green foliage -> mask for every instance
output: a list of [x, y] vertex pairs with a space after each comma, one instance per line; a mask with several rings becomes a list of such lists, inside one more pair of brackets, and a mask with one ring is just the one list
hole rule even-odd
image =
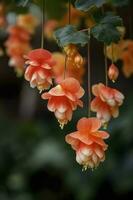
[[114, 6], [119, 6], [119, 7], [123, 6], [128, 5], [129, 1], [130, 0], [109, 0], [110, 3]]
[[[63, 1], [58, 0], [54, 1], [56, 0], [49, 0], [48, 3], [46, 1], [46, 12], [47, 10], [48, 19], [51, 19], [49, 18], [53, 19], [53, 18], [58, 20], [59, 18], [60, 20], [66, 11], [66, 0], [61, 0]], [[33, 3], [39, 6], [40, 7], [42, 7], [42, 0], [33, 0]]]
[[98, 7], [102, 6], [106, 1], [107, 0], [78, 0], [75, 2], [75, 6], [78, 10], [87, 11], [93, 7], [95, 6]]
[[55, 31], [55, 37], [58, 43], [61, 47], [65, 46], [69, 44], [78, 44], [82, 46], [83, 46], [87, 43], [89, 38], [87, 34], [83, 32], [77, 31], [78, 30], [74, 27], [76, 26], [68, 25]]
[[117, 27], [122, 25], [122, 20], [119, 16], [115, 16], [111, 14], [113, 13], [107, 13], [106, 15], [102, 17], [99, 21], [91, 30], [92, 35], [99, 41], [103, 42], [108, 45], [113, 42], [117, 43], [120, 39], [120, 34], [118, 30], [117, 31]]

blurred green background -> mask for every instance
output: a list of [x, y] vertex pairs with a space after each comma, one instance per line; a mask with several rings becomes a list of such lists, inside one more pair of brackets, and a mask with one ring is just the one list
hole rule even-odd
[[[61, 131], [58, 124], [53, 114], [48, 111], [46, 107], [46, 103], [40, 97], [38, 91], [30, 88], [28, 83], [22, 78], [17, 78], [12, 68], [8, 67], [8, 57], [5, 55], [0, 58], [0, 200], [87, 200], [96, 200], [100, 199], [117, 200], [123, 200], [131, 198], [133, 195], [133, 111], [133, 78], [125, 79], [121, 73], [118, 82], [114, 86], [120, 89], [126, 96], [124, 104], [121, 108], [119, 118], [111, 121], [108, 128], [110, 135], [108, 142], [109, 147], [106, 153], [106, 159], [104, 163], [99, 166], [96, 170], [89, 170], [82, 172], [82, 168], [75, 162], [75, 153], [71, 150], [70, 146], [65, 143], [64, 138], [65, 134], [69, 133], [75, 130], [77, 120], [81, 117], [86, 115], [86, 97], [84, 97], [85, 108], [76, 111], [71, 122]], [[102, 49], [102, 45], [92, 40], [91, 48], [92, 82], [93, 84], [104, 80], [104, 59]], [[127, 27], [127, 37], [129, 37], [128, 32], [128, 21], [126, 13], [129, 13], [129, 8], [125, 7], [119, 10], [124, 19], [124, 22]], [[38, 30], [32, 41], [32, 47], [37, 48], [40, 31]], [[47, 49], [57, 50], [56, 45], [51, 42], [46, 42]], [[0, 44], [2, 47], [7, 36], [1, 32]], [[48, 7], [53, 8], [55, 0]], [[88, 55], [85, 49], [82, 55]], [[19, 12], [22, 13], [22, 8], [18, 7]], [[86, 80], [84, 86], [86, 89]]]

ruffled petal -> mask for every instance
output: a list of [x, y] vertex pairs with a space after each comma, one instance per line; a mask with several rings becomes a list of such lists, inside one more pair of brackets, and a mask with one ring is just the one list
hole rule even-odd
[[65, 95], [64, 91], [60, 85], [55, 86], [57, 87], [52, 88], [49, 92], [50, 95], [55, 96], [64, 96]]
[[80, 88], [80, 84], [79, 83], [76, 79], [72, 78], [66, 78], [65, 80], [60, 83], [60, 84], [65, 91], [69, 91], [71, 93], [77, 93], [78, 92]]
[[99, 119], [95, 118], [81, 118], [78, 122], [77, 126], [77, 130], [81, 132], [96, 132], [101, 126], [101, 121]]
[[36, 49], [31, 51], [30, 51], [28, 55], [27, 54], [28, 59], [35, 61], [39, 62], [37, 63], [42, 63], [46, 61], [47, 60], [51, 59], [52, 54], [48, 51], [44, 49]]

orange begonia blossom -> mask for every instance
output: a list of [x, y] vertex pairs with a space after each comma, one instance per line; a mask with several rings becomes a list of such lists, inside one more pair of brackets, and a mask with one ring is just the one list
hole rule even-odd
[[121, 59], [123, 62], [123, 71], [124, 75], [128, 78], [129, 77], [133, 74], [133, 41], [131, 40], [125, 40], [123, 43], [123, 50], [121, 55]]
[[[53, 52], [53, 59], [55, 62], [56, 63], [54, 67], [53, 66], [53, 71], [56, 83], [60, 83], [63, 79], [64, 75], [65, 63], [65, 54], [63, 54], [59, 52], [55, 52], [54, 54]], [[81, 83], [82, 83], [82, 81], [85, 70], [84, 64], [80, 65], [80, 67], [75, 66], [73, 62], [67, 59], [66, 62], [66, 67], [65, 76], [66, 78], [71, 77], [75, 78], [76, 79]]]
[[10, 40], [17, 39], [15, 40], [20, 40], [21, 42], [25, 42], [30, 40], [30, 35], [28, 31], [21, 27], [17, 25], [15, 25], [10, 27], [9, 26], [8, 32], [11, 37], [12, 38], [9, 37]]
[[106, 140], [109, 136], [109, 134], [108, 133], [104, 131], [100, 131], [101, 125], [102, 125], [100, 120], [96, 118], [86, 118], [84, 117], [79, 120], [77, 124], [77, 131], [74, 132], [67, 135], [66, 135], [65, 139], [67, 143], [71, 145], [72, 147], [76, 152], [76, 160], [79, 164], [83, 165], [83, 169], [92, 168], [90, 169], [96, 168], [99, 164], [99, 163], [104, 161], [105, 157], [105, 150], [106, 150], [108, 146], [104, 141], [105, 138]]
[[104, 124], [108, 122], [111, 118], [112, 117], [117, 118], [119, 114], [119, 106], [121, 106], [123, 102], [124, 98], [124, 95], [122, 93], [115, 89], [108, 87], [101, 83], [97, 84], [92, 87], [92, 92], [95, 97], [92, 101], [91, 104], [91, 109], [92, 111], [97, 113], [97, 118], [99, 118], [102, 122]]
[[67, 78], [64, 80], [59, 84], [55, 87], [50, 90], [50, 91], [43, 94], [42, 93], [42, 98], [44, 99], [48, 99], [48, 109], [52, 112], [54, 112], [55, 116], [60, 124], [60, 127], [63, 128], [65, 124], [66, 124], [71, 120], [73, 111], [76, 110], [77, 106], [78, 106], [82, 107], [83, 105], [82, 101], [80, 99], [84, 94], [84, 89], [82, 88], [77, 80], [73, 78]]
[[7, 55], [10, 57], [9, 62], [9, 66], [13, 67], [17, 74], [17, 76], [22, 76], [24, 72], [24, 60], [23, 55], [28, 53], [31, 49], [31, 47], [29, 43], [30, 37], [29, 33], [23, 28], [18, 26], [19, 25], [10, 26], [8, 30], [9, 36], [6, 42], [5, 43]]
[[27, 65], [28, 65], [25, 72], [25, 79], [30, 82], [30, 86], [33, 88], [37, 87], [40, 92], [45, 89], [48, 89], [52, 84], [52, 80], [53, 76], [52, 72], [52, 68], [55, 63], [54, 62], [52, 59], [52, 54], [48, 51], [44, 49], [37, 49], [30, 51], [28, 55], [24, 57], [28, 60], [24, 63]]

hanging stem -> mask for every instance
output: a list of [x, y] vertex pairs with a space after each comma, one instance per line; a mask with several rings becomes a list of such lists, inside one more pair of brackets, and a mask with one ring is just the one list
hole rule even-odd
[[112, 53], [112, 65], [114, 62], [114, 48], [112, 43], [111, 47]]
[[88, 88], [88, 117], [92, 116], [91, 115], [91, 71], [90, 56], [90, 28], [88, 31], [89, 38], [88, 45], [88, 74], [87, 79], [88, 85], [87, 90]]
[[132, 4], [131, 0], [129, 0], [128, 11], [129, 17], [128, 15], [129, 23], [129, 36], [131, 40], [132, 38], [132, 30], [133, 32], [132, 27], [133, 29], [132, 24], [133, 24], [132, 19]]
[[46, 18], [46, 0], [42, 0], [42, 27], [41, 40], [41, 47], [43, 50], [44, 46], [44, 26]]
[[[69, 0], [68, 3], [68, 23], [70, 26], [71, 22], [71, 0]], [[65, 60], [64, 73], [64, 80], [66, 76], [67, 64], [67, 55], [65, 55]]]
[[66, 78], [66, 74], [67, 64], [67, 55], [65, 55], [65, 59], [64, 72], [64, 80]]
[[104, 43], [104, 47], [105, 61], [105, 81], [107, 87], [108, 85], [108, 65], [107, 58], [106, 45]]
[[69, 9], [68, 20], [69, 26], [71, 23], [71, 0], [69, 0], [69, 6], [68, 4], [69, 8], [67, 9]]

